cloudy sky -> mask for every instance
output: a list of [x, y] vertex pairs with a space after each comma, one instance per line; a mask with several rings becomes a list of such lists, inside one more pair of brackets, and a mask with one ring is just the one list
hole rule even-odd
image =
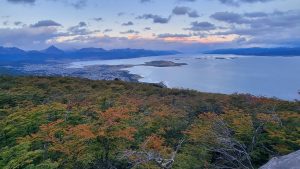
[[86, 47], [100, 47], [108, 49], [115, 48], [141, 48], [150, 49], [177, 50], [185, 52], [194, 52], [217, 48], [250, 47], [300, 46], [300, 0], [0, 0], [0, 46], [15, 46], [24, 49], [42, 49], [52, 45], [67, 49]]

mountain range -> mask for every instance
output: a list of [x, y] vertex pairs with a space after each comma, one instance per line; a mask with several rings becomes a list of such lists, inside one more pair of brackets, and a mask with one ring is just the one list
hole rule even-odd
[[47, 60], [60, 59], [64, 60], [65, 59], [122, 59], [139, 57], [156, 56], [167, 55], [180, 54], [176, 51], [162, 51], [156, 50], [134, 49], [119, 49], [107, 50], [100, 48], [85, 48], [74, 50], [65, 51], [54, 46], [51, 46], [46, 49], [40, 51], [36, 50], [27, 51], [14, 47], [0, 47], [0, 59], [1, 63], [22, 62], [42, 62]]
[[300, 47], [288, 48], [284, 47], [272, 48], [260, 48], [254, 47], [256, 48], [242, 48], [224, 49], [219, 49], [205, 52], [205, 54], [228, 54], [241, 55], [245, 55], [262, 56], [300, 56]]
[[[173, 51], [150, 50], [140, 49], [129, 49], [131, 48], [123, 49], [118, 49], [106, 50], [102, 48], [85, 48], [73, 50], [63, 50], [58, 48], [54, 46], [51, 46], [43, 50], [31, 50], [27, 51], [14, 47], [0, 47], [0, 64], [2, 65], [14, 63], [39, 63], [44, 62], [50, 60], [58, 60], [79, 59], [83, 60], [90, 59], [100, 59], [104, 60], [115, 59], [123, 59], [140, 57], [170, 55], [177, 54], [181, 52]], [[242, 48], [220, 49], [203, 52], [206, 54], [228, 54], [241, 55], [264, 56], [300, 56], [300, 47], [288, 48], [283, 47], [273, 48]]]

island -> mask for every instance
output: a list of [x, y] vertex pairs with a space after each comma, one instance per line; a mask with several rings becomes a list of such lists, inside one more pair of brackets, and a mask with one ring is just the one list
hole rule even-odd
[[144, 62], [146, 63], [141, 65], [146, 66], [162, 67], [172, 67], [179, 66], [188, 65], [185, 63], [177, 63], [170, 61], [158, 60], [160, 61], [156, 61]]
[[218, 57], [214, 56], [206, 56], [204, 57], [200, 57], [195, 59], [204, 60], [210, 59], [223, 60], [231, 60], [239, 58], [237, 57], [226, 57], [216, 56]]

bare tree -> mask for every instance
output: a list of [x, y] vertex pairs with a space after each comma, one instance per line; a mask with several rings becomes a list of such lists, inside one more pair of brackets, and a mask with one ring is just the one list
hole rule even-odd
[[214, 122], [214, 123], [212, 127], [215, 140], [214, 139], [215, 144], [212, 146], [206, 145], [202, 145], [205, 147], [215, 155], [215, 160], [212, 167], [214, 168], [223, 169], [233, 168], [246, 169], [252, 169], [254, 168], [252, 164], [250, 155], [248, 151], [247, 150], [247, 146], [241, 143], [233, 137], [232, 131], [230, 129], [224, 121], [220, 119], [219, 119]]
[[170, 169], [172, 168], [175, 161], [176, 156], [181, 147], [184, 142], [184, 139], [181, 139], [178, 144], [172, 152], [169, 157], [170, 158], [164, 158], [158, 151], [152, 150], [148, 150], [146, 147], [147, 144], [149, 140], [144, 143], [141, 147], [141, 149], [137, 151], [131, 150], [126, 150], [123, 154], [121, 158], [125, 158], [130, 160], [132, 162], [133, 166], [132, 168], [134, 168], [140, 165], [145, 164], [150, 162], [154, 162], [156, 165], [162, 169]]

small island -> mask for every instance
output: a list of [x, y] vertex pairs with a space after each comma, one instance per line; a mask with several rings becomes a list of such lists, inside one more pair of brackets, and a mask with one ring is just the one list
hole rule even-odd
[[172, 67], [179, 66], [188, 65], [185, 63], [177, 63], [170, 61], [165, 61], [162, 60], [158, 61], [144, 62], [146, 63], [141, 65], [146, 66], [162, 67]]
[[212, 56], [207, 56], [203, 57], [200, 57], [195, 59], [204, 60], [212, 59], [221, 60], [229, 60], [238, 59], [238, 57], [229, 57], [225, 56], [227, 57], [223, 57], [217, 56], [218, 57]]

